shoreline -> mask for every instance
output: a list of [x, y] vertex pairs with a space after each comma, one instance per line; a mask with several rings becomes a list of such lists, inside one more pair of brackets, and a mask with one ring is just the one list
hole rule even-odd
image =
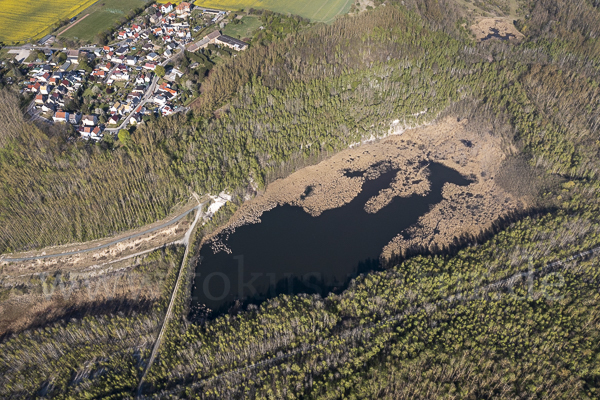
[[468, 121], [449, 118], [415, 128], [402, 127], [393, 121], [389, 134], [382, 138], [375, 138], [341, 151], [315, 165], [309, 166], [297, 171], [285, 178], [272, 182], [263, 193], [243, 203], [227, 223], [204, 238], [202, 245], [209, 244], [215, 249], [227, 250], [227, 245], [219, 240], [220, 233], [233, 234], [237, 227], [261, 222], [262, 214], [284, 204], [300, 207], [311, 216], [318, 216], [324, 211], [340, 207], [348, 203], [359, 194], [366, 179], [373, 179], [386, 169], [392, 168], [398, 170], [396, 177], [390, 186], [371, 198], [365, 205], [365, 212], [375, 213], [384, 207], [396, 197], [423, 196], [430, 190], [426, 163], [437, 162], [455, 170], [474, 181], [470, 186], [462, 187], [451, 184], [444, 185], [442, 202], [436, 205], [413, 226], [396, 234], [382, 250], [381, 257], [389, 259], [393, 255], [403, 254], [413, 246], [423, 246], [431, 248], [449, 246], [455, 238], [467, 235], [475, 235], [490, 228], [493, 222], [514, 212], [526, 210], [529, 206], [528, 199], [510, 194], [493, 181], [507, 155], [501, 149], [501, 139], [488, 133], [481, 134], [468, 130]]

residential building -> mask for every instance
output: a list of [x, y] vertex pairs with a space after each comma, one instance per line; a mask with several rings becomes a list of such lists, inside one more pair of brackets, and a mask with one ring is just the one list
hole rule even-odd
[[79, 62], [79, 51], [77, 50], [68, 50], [67, 53], [67, 58], [71, 63], [78, 64]]
[[46, 95], [48, 95], [52, 90], [53, 86], [49, 84], [45, 85], [41, 85], [39, 90], [41, 94]]
[[67, 122], [69, 118], [69, 113], [67, 112], [62, 111], [58, 111], [54, 114], [53, 118], [54, 122]]
[[135, 125], [136, 125], [142, 122], [142, 117], [139, 111], [135, 113], [130, 117], [130, 124]]
[[56, 110], [56, 105], [52, 103], [48, 102], [42, 105], [42, 111], [45, 112], [50, 112], [54, 113]]
[[159, 10], [164, 14], [171, 13], [169, 12], [173, 11], [173, 3], [172, 5], [169, 1], [168, 3], [160, 5]]
[[75, 125], [79, 124], [79, 123], [81, 119], [81, 113], [70, 113], [69, 116], [68, 120], [70, 124]]
[[35, 96], [35, 103], [41, 105], [45, 103], [47, 99], [47, 95], [39, 94]]
[[96, 115], [85, 115], [82, 119], [81, 121], [82, 125], [87, 126], [93, 126], [97, 125], [98, 121], [98, 119]]
[[115, 54], [118, 56], [122, 56], [128, 53], [129, 49], [126, 47], [121, 47], [115, 51]]
[[167, 100], [165, 96], [163, 95], [159, 95], [155, 96], [153, 101], [157, 104], [160, 105], [165, 105], [167, 102]]
[[176, 8], [176, 14], [182, 15], [183, 14], [189, 14], [191, 10], [192, 6], [190, 3], [186, 2], [181, 2]]
[[165, 116], [173, 114], [174, 110], [169, 105], [165, 105], [160, 109], [162, 117], [163, 116]]

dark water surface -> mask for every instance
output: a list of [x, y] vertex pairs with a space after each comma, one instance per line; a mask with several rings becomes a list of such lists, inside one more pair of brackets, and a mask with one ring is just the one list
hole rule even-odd
[[[201, 259], [197, 266], [192, 296], [192, 306], [205, 305], [214, 311], [213, 315], [226, 311], [236, 299], [257, 303], [281, 293], [318, 293], [324, 296], [330, 291], [344, 288], [352, 277], [377, 268], [379, 256], [384, 246], [399, 233], [412, 225], [434, 205], [442, 200], [442, 187], [447, 182], [465, 186], [471, 183], [456, 171], [437, 163], [432, 163], [428, 166], [431, 189], [426, 196], [397, 197], [377, 213], [371, 215], [363, 210], [368, 199], [389, 186], [398, 172], [394, 170], [383, 173], [376, 179], [365, 181], [361, 192], [349, 203], [341, 207], [323, 212], [319, 217], [312, 217], [297, 206], [283, 205], [264, 213], [261, 217], [262, 223], [239, 227], [228, 237], [222, 237], [224, 243], [232, 250], [231, 255], [223, 251], [214, 254], [210, 245], [203, 246], [200, 251]], [[305, 195], [310, 196], [311, 189], [307, 188]]]

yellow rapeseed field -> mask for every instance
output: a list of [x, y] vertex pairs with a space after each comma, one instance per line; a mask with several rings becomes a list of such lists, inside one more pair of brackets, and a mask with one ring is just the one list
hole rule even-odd
[[62, 19], [70, 18], [76, 15], [89, 6], [98, 0], [0, 0], [0, 40], [6, 44], [12, 44], [12, 42], [21, 42], [38, 39], [47, 34], [52, 30], [52, 26]]

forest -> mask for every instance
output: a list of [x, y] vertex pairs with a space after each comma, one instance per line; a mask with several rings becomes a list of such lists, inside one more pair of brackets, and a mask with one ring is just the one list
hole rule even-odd
[[[128, 143], [106, 140], [96, 145], [74, 140], [68, 133], [32, 125], [19, 110], [19, 97], [5, 89], [0, 94], [0, 253], [99, 238], [149, 223], [167, 215], [173, 206], [194, 191], [203, 194], [229, 190], [238, 204], [252, 184], [262, 188], [274, 179], [372, 135], [385, 136], [393, 119], [414, 127], [447, 116], [469, 120], [471, 128], [497, 135], [544, 178], [559, 177], [554, 187], [540, 186], [537, 195], [549, 205], [509, 224], [499, 225], [492, 235], [447, 254], [422, 254], [393, 261], [386, 269], [357, 277], [344, 292], [325, 296], [285, 295], [199, 323], [189, 320], [189, 286], [179, 288], [175, 315], [142, 388], [145, 397], [166, 398], [456, 398], [600, 398], [600, 305], [598, 257], [600, 242], [599, 150], [600, 100], [600, 9], [594, 1], [523, 1], [523, 16], [515, 24], [526, 38], [518, 43], [496, 40], [476, 42], [467, 29], [463, 6], [452, 0], [391, 0], [357, 16], [343, 16], [330, 25], [314, 24], [263, 42], [211, 69], [199, 88], [200, 95], [187, 115], [158, 119], [134, 130]], [[154, 311], [127, 315], [88, 316], [14, 334], [0, 343], [0, 367], [2, 398], [134, 398], [163, 310], [158, 306]], [[191, 253], [196, 254], [201, 239], [234, 211], [232, 205], [196, 233]], [[189, 282], [197, 259], [191, 256], [182, 272]]]

